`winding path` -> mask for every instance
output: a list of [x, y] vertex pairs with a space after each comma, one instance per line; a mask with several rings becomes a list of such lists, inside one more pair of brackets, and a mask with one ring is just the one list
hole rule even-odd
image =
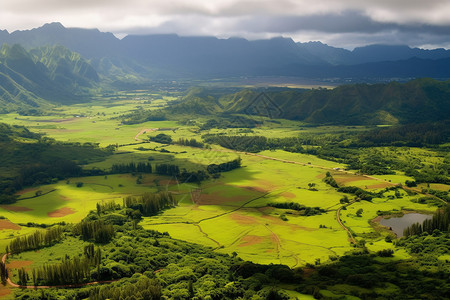
[[355, 245], [356, 241], [353, 236], [351, 232], [348, 227], [346, 227], [343, 223], [340, 218], [340, 212], [343, 207], [346, 207], [352, 204], [353, 204], [353, 202], [346, 205], [339, 207], [336, 212], [336, 218], [341, 227], [346, 231], [349, 237], [350, 242]]
[[136, 141], [141, 141], [141, 139], [139, 139], [139, 136], [143, 134], [155, 131], [157, 131], [160, 129], [158, 128], [153, 128], [151, 129], [143, 129], [137, 134], [136, 135], [134, 138]]

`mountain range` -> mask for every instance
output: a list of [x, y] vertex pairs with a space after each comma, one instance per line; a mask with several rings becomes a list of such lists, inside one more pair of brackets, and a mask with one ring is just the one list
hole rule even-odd
[[129, 75], [146, 78], [211, 78], [235, 76], [290, 76], [310, 78], [350, 78], [357, 81], [378, 80], [388, 80], [392, 78], [414, 78], [421, 77], [450, 78], [450, 51], [443, 49], [427, 50], [400, 45], [371, 45], [350, 50], [332, 47], [319, 42], [297, 43], [289, 38], [278, 38], [251, 41], [241, 38], [220, 39], [215, 37], [183, 37], [172, 34], [148, 35], [129, 35], [120, 40], [112, 34], [101, 32], [95, 29], [65, 28], [61, 23], [51, 23], [35, 29], [14, 32], [0, 31], [0, 44], [19, 44], [28, 49], [45, 46], [61, 45], [87, 59], [97, 72], [105, 77], [121, 80]]
[[[349, 50], [331, 47], [320, 42], [296, 43], [291, 39], [285, 38], [251, 41], [239, 38], [221, 39], [213, 37], [182, 37], [175, 35], [150, 35], [144, 36], [130, 35], [120, 40], [110, 33], [104, 33], [97, 30], [66, 28], [59, 23], [52, 23], [36, 29], [12, 32], [0, 31], [0, 112], [18, 111], [25, 113], [40, 113], [36, 110], [60, 103], [69, 104], [89, 99], [93, 92], [103, 88], [114, 89], [129, 83], [146, 86], [152, 79], [207, 79], [225, 77], [254, 76], [289, 76], [318, 79], [335, 78], [339, 81], [353, 80], [370, 82], [390, 80], [394, 78], [410, 79], [419, 77], [450, 78], [450, 51], [442, 49], [426, 50], [401, 46], [373, 45]], [[421, 79], [402, 84], [395, 82], [387, 84], [357, 84], [341, 86], [331, 91], [323, 90], [307, 91], [303, 90], [267, 91], [280, 109], [280, 117], [316, 123], [387, 124], [421, 122], [446, 119], [450, 113], [447, 108], [450, 97], [449, 81], [442, 82], [430, 79]], [[204, 111], [218, 113], [249, 113], [244, 110], [257, 95], [255, 91], [246, 90], [217, 97], [206, 91], [191, 90], [180, 105], [173, 107], [173, 111], [198, 113]]]

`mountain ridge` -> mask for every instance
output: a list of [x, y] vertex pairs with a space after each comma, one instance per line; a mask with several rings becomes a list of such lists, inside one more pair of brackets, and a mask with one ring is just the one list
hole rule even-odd
[[46, 109], [54, 103], [71, 103], [83, 101], [81, 96], [89, 94], [89, 90], [97, 85], [100, 79], [95, 70], [79, 55], [61, 46], [45, 47], [38, 48], [28, 51], [18, 44], [12, 45], [3, 44], [0, 50], [0, 103], [3, 113], [14, 110], [23, 112], [30, 111], [36, 112], [38, 108]]
[[360, 84], [342, 85], [331, 90], [325, 89], [315, 89], [311, 90], [301, 89], [277, 89], [255, 90], [245, 89], [236, 93], [218, 95], [203, 88], [195, 88], [190, 90], [180, 103], [167, 109], [169, 113], [194, 114], [236, 114], [257, 115], [261, 110], [253, 108], [259, 105], [255, 103], [262, 91], [268, 100], [264, 105], [272, 107], [278, 114], [271, 117], [303, 121], [314, 124], [370, 125], [387, 124], [402, 124], [421, 123], [447, 120], [450, 113], [450, 81], [441, 81], [425, 78], [403, 83], [393, 82], [385, 84]]
[[[120, 40], [111, 33], [102, 32], [97, 29], [67, 28], [60, 23], [54, 22], [31, 30], [8, 32], [0, 32], [0, 43], [21, 44], [27, 49], [58, 44], [80, 54], [94, 66], [97, 72], [107, 77], [112, 76], [120, 80], [128, 71], [137, 77], [150, 78], [211, 78], [237, 76], [299, 76], [309, 78], [328, 78], [333, 77], [366, 80], [369, 76], [381, 81], [399, 77], [410, 78], [424, 77], [450, 78], [450, 62], [445, 59], [438, 64], [446, 66], [439, 71], [424, 75], [420, 70], [433, 70], [437, 60], [450, 58], [450, 50], [441, 49], [429, 50], [414, 48], [403, 45], [371, 45], [356, 48], [352, 51], [334, 47], [318, 42], [296, 43], [290, 38], [279, 37], [270, 39], [249, 41], [243, 38], [233, 38], [223, 39], [205, 36], [190, 37], [173, 34], [129, 35]], [[420, 59], [420, 67], [406, 67], [398, 68], [399, 62], [405, 64], [414, 57]], [[374, 71], [377, 67], [372, 65], [370, 73], [365, 71], [369, 63], [381, 65], [377, 69], [383, 68], [384, 72]]]

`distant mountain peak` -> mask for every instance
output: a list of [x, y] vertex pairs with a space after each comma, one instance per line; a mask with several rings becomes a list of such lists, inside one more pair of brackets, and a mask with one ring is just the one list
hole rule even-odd
[[63, 23], [57, 22], [50, 22], [52, 23], [47, 23], [42, 26], [42, 28], [50, 28], [65, 29], [65, 27], [61, 24]]

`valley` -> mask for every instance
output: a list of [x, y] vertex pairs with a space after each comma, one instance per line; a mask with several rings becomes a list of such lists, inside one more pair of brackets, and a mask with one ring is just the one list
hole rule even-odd
[[[134, 90], [99, 96], [83, 103], [55, 106], [40, 115], [1, 114], [0, 122], [10, 124], [12, 133], [24, 126], [31, 131], [27, 138], [20, 132], [10, 136], [16, 143], [43, 144], [65, 147], [60, 155], [75, 161], [81, 168], [74, 176], [36, 179], [34, 183], [15, 193], [15, 199], [0, 205], [0, 249], [4, 249], [15, 239], [60, 226], [65, 230], [64, 238], [47, 246], [8, 257], [11, 281], [32, 284], [31, 276], [26, 282], [19, 276], [22, 265], [28, 270], [63, 261], [65, 255], [80, 255], [89, 244], [89, 238], [80, 243], [76, 234], [71, 234], [74, 224], [99, 220], [114, 225], [116, 233], [111, 242], [94, 244], [104, 253], [114, 252], [117, 247], [128, 244], [135, 231], [149, 239], [149, 244], [159, 248], [158, 243], [166, 243], [171, 251], [182, 251], [180, 247], [193, 247], [228, 266], [245, 261], [260, 266], [285, 266], [294, 272], [306, 268], [304, 272], [314, 272], [315, 268], [329, 268], [336, 260], [360, 253], [393, 252], [387, 257], [377, 257], [373, 263], [394, 264], [415, 261], [417, 254], [397, 245], [395, 233], [378, 223], [380, 216], [400, 215], [416, 212], [430, 215], [447, 203], [450, 186], [447, 175], [442, 173], [449, 161], [448, 144], [431, 144], [427, 147], [400, 145], [387, 147], [384, 142], [363, 140], [374, 131], [391, 130], [390, 126], [332, 124], [313, 124], [308, 122], [247, 113], [245, 108], [226, 113], [216, 113], [211, 103], [226, 107], [231, 96], [222, 92], [213, 100], [213, 88], [199, 93], [195, 89], [187, 92]], [[124, 207], [126, 197], [139, 197], [147, 193], [155, 194], [168, 193], [176, 200], [176, 204], [149, 215], [142, 214], [142, 206]], [[90, 275], [98, 280], [119, 280], [148, 269], [136, 261], [130, 265], [107, 254], [104, 275]], [[289, 281], [299, 276], [291, 274], [289, 279], [276, 284], [285, 293], [306, 300], [313, 291]], [[173, 264], [154, 262], [154, 274], [146, 273], [149, 278], [166, 279], [182, 270]], [[346, 295], [352, 283], [347, 287], [335, 285], [323, 286], [321, 295]], [[195, 281], [196, 290], [206, 295], [211, 288], [202, 285], [203, 275], [196, 274], [194, 279], [179, 279], [186, 285]], [[178, 288], [173, 281], [163, 293], [173, 298]], [[448, 255], [445, 251], [437, 258], [440, 270], [448, 271], [443, 262]], [[15, 168], [2, 167], [2, 177], [12, 177]], [[360, 295], [382, 291], [370, 289], [359, 290]], [[269, 92], [270, 99], [278, 99], [277, 91]], [[426, 175], [432, 180], [415, 183]], [[35, 156], [46, 162], [44, 152]], [[121, 263], [120, 267], [114, 267], [111, 259]], [[146, 238], [138, 239], [133, 243], [145, 243]], [[418, 173], [409, 171], [412, 163]], [[388, 284], [391, 292], [395, 292], [397, 288]], [[239, 163], [229, 168], [230, 161]]]

